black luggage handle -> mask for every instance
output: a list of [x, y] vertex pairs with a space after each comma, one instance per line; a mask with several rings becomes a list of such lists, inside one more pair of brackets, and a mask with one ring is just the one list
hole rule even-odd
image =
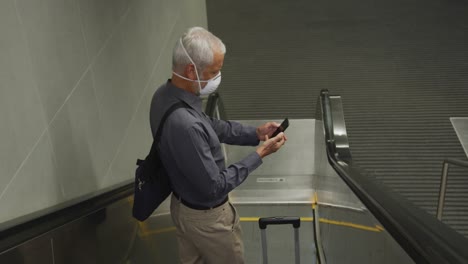
[[259, 224], [259, 228], [262, 229], [266, 229], [268, 225], [277, 225], [292, 224], [294, 228], [299, 228], [300, 226], [300, 218], [298, 217], [290, 217], [284, 216], [286, 217], [268, 217], [260, 218], [258, 222]]

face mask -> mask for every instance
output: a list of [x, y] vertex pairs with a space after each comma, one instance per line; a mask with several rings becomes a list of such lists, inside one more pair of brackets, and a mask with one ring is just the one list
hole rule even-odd
[[[221, 72], [220, 72], [213, 78], [209, 80], [200, 80], [197, 69], [196, 65], [186, 50], [183, 44], [181, 39], [180, 38], [180, 43], [185, 53], [191, 62], [194, 66], [197, 77], [197, 80], [199, 88], [199, 95], [207, 95], [213, 93], [218, 87], [221, 81]], [[178, 74], [174, 72], [172, 73], [183, 79], [190, 81], [195, 81], [193, 80], [189, 79]], [[202, 90], [201, 83], [201, 82], [205, 82], [207, 83], [203, 89]]]

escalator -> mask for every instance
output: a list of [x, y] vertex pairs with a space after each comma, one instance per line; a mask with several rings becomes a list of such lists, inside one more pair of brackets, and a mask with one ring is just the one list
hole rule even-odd
[[[328, 160], [330, 164], [340, 177], [385, 229], [416, 263], [466, 263], [468, 255], [464, 250], [467, 241], [465, 237], [414, 204], [399, 194], [391, 190], [385, 185], [380, 182], [371, 174], [364, 174], [360, 168], [354, 164], [349, 146], [340, 96], [330, 96], [326, 90], [321, 92], [321, 110]], [[438, 245], [435, 251], [434, 245]]]
[[[297, 0], [293, 1], [273, 0], [246, 1], [207, 0], [208, 28], [225, 42], [227, 49], [220, 92], [223, 97], [228, 118], [238, 120], [265, 120], [277, 118], [306, 119], [317, 116], [315, 98], [324, 88], [344, 97], [343, 105], [354, 163], [374, 175], [380, 181], [431, 214], [436, 215], [443, 159], [467, 160], [467, 154], [461, 145], [451, 121], [455, 117], [468, 117], [468, 34], [462, 34], [468, 27], [468, 1], [415, 0], [411, 1], [387, 0], [358, 1], [336, 0], [322, 1]], [[468, 238], [468, 169], [451, 165], [447, 189], [446, 206], [441, 219]]]
[[[380, 183], [371, 174], [365, 174], [353, 162], [344, 121], [341, 97], [329, 95], [327, 91], [322, 91], [317, 104], [319, 113], [315, 119], [292, 119], [288, 131], [289, 142], [284, 149], [271, 157], [238, 188], [230, 194], [230, 199], [237, 207], [244, 235], [246, 263], [261, 263], [260, 233], [257, 222], [259, 217], [288, 215], [301, 217], [300, 241], [301, 263], [468, 263], [467, 239], [406, 199]], [[0, 233], [0, 263], [139, 263], [177, 263], [177, 248], [175, 234], [166, 201], [145, 223], [137, 223], [131, 216], [133, 183], [127, 182], [59, 208], [52, 208], [38, 217], [6, 223]], [[271, 263], [293, 263], [294, 256], [292, 232], [290, 226], [281, 226], [268, 231], [269, 250]], [[205, 103], [206, 113], [222, 119], [224, 112], [220, 97], [216, 93]], [[237, 160], [251, 149], [224, 145], [227, 162]], [[265, 120], [239, 120], [253, 125], [260, 124]]]

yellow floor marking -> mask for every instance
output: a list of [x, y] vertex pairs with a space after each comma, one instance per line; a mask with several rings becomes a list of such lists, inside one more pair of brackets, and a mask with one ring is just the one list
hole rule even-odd
[[240, 217], [240, 221], [245, 222], [258, 222], [259, 218], [260, 217]]
[[[377, 226], [367, 226], [348, 222], [331, 220], [323, 218], [320, 218], [319, 222], [323, 223], [335, 225], [344, 226], [368, 231], [379, 232], [384, 231], [384, 230], [381, 226], [375, 225]], [[240, 221], [243, 222], [258, 222], [259, 218], [260, 217], [240, 217]], [[311, 222], [313, 221], [313, 217], [300, 217], [301, 221], [304, 222]]]
[[[380, 232], [385, 231], [383, 227], [379, 225], [371, 226], [367, 226], [353, 223], [349, 222], [339, 221], [322, 218], [319, 219], [319, 222], [334, 225], [343, 226], [363, 230], [375, 232]], [[172, 232], [176, 230], [175, 226], [170, 227], [153, 230], [149, 229], [148, 225], [142, 222], [139, 222], [140, 232], [140, 236], [144, 237], [145, 236], [154, 235], [168, 232]], [[240, 222], [258, 222], [259, 217], [240, 217]], [[312, 203], [312, 209], [315, 209], [318, 204], [318, 193], [315, 191], [313, 197], [311, 197]], [[313, 217], [300, 217], [302, 222], [310, 222], [314, 221]]]
[[[383, 227], [378, 225], [372, 226], [367, 226], [353, 223], [349, 222], [330, 220], [331, 219], [320, 218], [319, 222], [328, 224], [348, 227], [362, 230], [376, 232], [380, 232], [384, 231]], [[140, 223], [140, 236], [142, 237], [175, 231], [177, 229], [173, 226], [154, 230], [149, 230], [147, 225], [143, 223]], [[258, 222], [259, 217], [240, 217], [240, 222]], [[302, 222], [313, 222], [313, 217], [300, 217]]]
[[334, 225], [344, 226], [368, 231], [379, 232], [383, 231], [384, 230], [380, 227], [376, 225], [374, 226], [368, 226], [352, 223], [348, 222], [338, 221], [321, 218], [320, 217], [320, 222]]
[[146, 236], [146, 234], [148, 234], [152, 232], [149, 228], [148, 225], [144, 222], [138, 222], [139, 229], [141, 237], [142, 236]]
[[144, 232], [142, 231], [140, 234], [141, 237], [143, 237], [147, 236], [160, 234], [165, 233], [176, 231], [176, 227], [174, 226], [170, 226], [172, 227], [162, 228], [158, 229]]

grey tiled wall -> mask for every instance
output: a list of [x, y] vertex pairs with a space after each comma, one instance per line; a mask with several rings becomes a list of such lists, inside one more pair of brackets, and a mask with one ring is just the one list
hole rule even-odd
[[205, 0], [1, 0], [0, 5], [0, 223], [132, 179], [135, 159], [146, 155], [151, 143], [148, 116], [149, 104], [154, 90], [170, 76], [172, 48], [179, 36], [190, 26], [207, 26]]

